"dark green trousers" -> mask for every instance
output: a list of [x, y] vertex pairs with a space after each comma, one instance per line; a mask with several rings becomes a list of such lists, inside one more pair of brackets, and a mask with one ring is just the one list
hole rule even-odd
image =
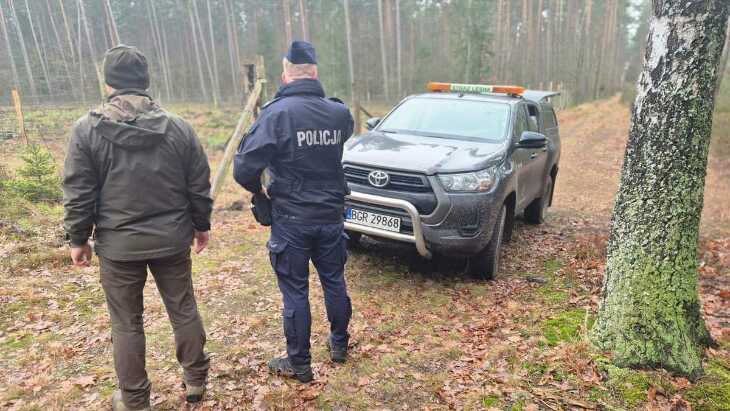
[[101, 283], [105, 293], [112, 326], [112, 334], [114, 363], [124, 403], [129, 409], [137, 409], [149, 406], [151, 384], [148, 378], [145, 367], [145, 337], [143, 323], [143, 291], [146, 281], [148, 267], [154, 279], [167, 311], [174, 333], [177, 359], [184, 371], [184, 379], [188, 384], [196, 386], [202, 385], [206, 381], [210, 360], [203, 350], [206, 339], [205, 333], [195, 300], [192, 281], [190, 251], [163, 258], [139, 261], [112, 261], [100, 256]]

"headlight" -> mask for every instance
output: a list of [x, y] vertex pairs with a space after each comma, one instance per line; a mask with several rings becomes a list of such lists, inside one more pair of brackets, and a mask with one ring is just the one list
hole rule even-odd
[[494, 185], [496, 181], [496, 168], [491, 168], [475, 172], [455, 174], [442, 174], [438, 176], [442, 184], [446, 191], [455, 192], [485, 192], [490, 190]]

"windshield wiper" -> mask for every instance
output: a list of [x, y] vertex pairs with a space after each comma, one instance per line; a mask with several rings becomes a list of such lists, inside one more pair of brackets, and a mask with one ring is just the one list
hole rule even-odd
[[384, 133], [398, 134], [398, 131], [391, 129], [381, 129], [378, 131], [386, 132]]

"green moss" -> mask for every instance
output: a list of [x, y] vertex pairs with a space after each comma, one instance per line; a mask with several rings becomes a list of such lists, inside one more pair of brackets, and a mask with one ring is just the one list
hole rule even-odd
[[34, 341], [32, 334], [21, 334], [11, 337], [7, 337], [3, 343], [3, 347], [9, 351], [24, 349], [30, 346]]
[[633, 408], [644, 402], [647, 398], [647, 392], [651, 385], [651, 381], [646, 375], [639, 371], [624, 368], [620, 368], [609, 364], [604, 364], [600, 367], [608, 373], [608, 378], [605, 384], [614, 398], [629, 407]]
[[546, 275], [551, 276], [555, 274], [562, 267], [562, 263], [558, 260], [552, 259], [544, 262], [545, 273]]
[[482, 398], [481, 402], [483, 407], [487, 408], [491, 407], [495, 407], [499, 405], [500, 401], [499, 397], [492, 395]]
[[578, 339], [580, 331], [586, 316], [585, 310], [579, 309], [568, 311], [559, 314], [555, 317], [544, 321], [542, 325], [543, 334], [547, 341], [548, 345], [553, 346], [557, 345], [563, 341], [573, 341]]
[[568, 293], [564, 291], [560, 290], [554, 289], [554, 287], [549, 285], [541, 286], [537, 291], [546, 303], [557, 304], [562, 303], [568, 300]]
[[692, 405], [694, 410], [703, 411], [730, 410], [730, 367], [717, 361], [712, 361], [705, 367], [705, 376], [693, 387], [686, 392], [684, 396]]

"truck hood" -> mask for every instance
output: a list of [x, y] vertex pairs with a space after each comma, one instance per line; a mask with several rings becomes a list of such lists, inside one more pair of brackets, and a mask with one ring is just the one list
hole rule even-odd
[[409, 171], [431, 175], [438, 173], [449, 173], [475, 171], [486, 168], [500, 161], [505, 152], [506, 142], [497, 143], [481, 141], [419, 136], [407, 134], [394, 134], [374, 131], [349, 139], [346, 143], [342, 162], [378, 168], [405, 171]]

